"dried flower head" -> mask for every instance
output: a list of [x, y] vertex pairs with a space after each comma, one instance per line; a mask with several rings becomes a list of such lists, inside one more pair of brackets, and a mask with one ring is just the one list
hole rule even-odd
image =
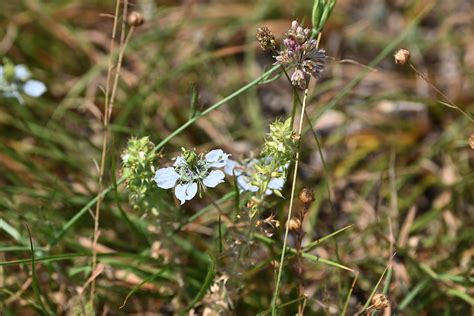
[[375, 294], [373, 297], [371, 302], [374, 309], [379, 310], [387, 308], [389, 306], [389, 302], [385, 295], [381, 294]]
[[268, 237], [272, 237], [274, 234], [276, 230], [280, 225], [279, 221], [275, 219], [274, 215], [273, 214], [262, 220], [257, 220], [255, 226], [260, 230]]
[[399, 49], [394, 55], [394, 59], [396, 64], [404, 65], [409, 62], [410, 56], [410, 52], [406, 49]]
[[324, 50], [317, 47], [318, 44], [316, 40], [311, 39], [311, 29], [302, 27], [297, 21], [293, 21], [291, 27], [287, 32], [283, 41], [284, 47], [275, 58], [277, 64], [294, 66], [296, 68], [291, 76], [292, 84], [302, 89], [306, 89], [311, 76], [318, 79], [323, 71], [325, 66], [326, 55]]
[[266, 27], [260, 27], [259, 29], [258, 27], [256, 34], [256, 38], [260, 45], [262, 49], [262, 50], [275, 49], [275, 38], [272, 32]]
[[142, 14], [136, 11], [134, 11], [130, 13], [127, 18], [127, 25], [135, 27], [140, 26], [144, 23], [144, 19]]
[[230, 276], [223, 274], [216, 277], [213, 283], [204, 297], [202, 301], [204, 306], [203, 315], [211, 316], [218, 315], [227, 315], [233, 306], [226, 284]]

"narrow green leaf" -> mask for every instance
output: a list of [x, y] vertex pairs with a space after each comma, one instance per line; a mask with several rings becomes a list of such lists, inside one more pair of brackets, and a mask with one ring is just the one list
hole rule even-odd
[[129, 298], [144, 285], [152, 281], [166, 271], [166, 269], [162, 269], [157, 272], [153, 274], [149, 277], [145, 279], [133, 288], [127, 295], [124, 300], [122, 305], [118, 308], [121, 309], [126, 306], [126, 304]]
[[52, 314], [47, 311], [42, 299], [41, 291], [38, 282], [36, 271], [36, 264], [34, 250], [33, 243], [29, 226], [26, 223], [26, 227], [28, 232], [30, 244], [31, 256], [32, 281], [32, 285], [35, 298], [38, 303], [39, 303], [40, 311], [43, 315], [48, 315]]
[[[204, 296], [211, 285], [214, 279], [215, 275], [215, 264], [214, 260], [210, 257], [209, 258], [209, 264], [207, 274], [202, 286], [197, 294], [185, 310], [186, 312], [193, 308], [197, 303], [201, 301]], [[185, 315], [184, 312], [183, 315]]]

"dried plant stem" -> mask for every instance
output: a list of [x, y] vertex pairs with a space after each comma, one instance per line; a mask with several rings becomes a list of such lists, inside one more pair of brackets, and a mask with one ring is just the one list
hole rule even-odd
[[434, 90], [446, 100], [447, 102], [439, 102], [446, 106], [457, 110], [467, 117], [471, 122], [474, 122], [474, 118], [458, 106], [445, 94], [439, 89], [421, 72], [417, 70], [415, 66], [411, 63], [409, 63], [410, 68], [423, 80]]
[[280, 284], [287, 244], [289, 231], [289, 226], [288, 224], [292, 216], [294, 197], [295, 199], [296, 183], [297, 175], [298, 171], [299, 159], [299, 146], [301, 141], [300, 139], [301, 137], [307, 98], [308, 93], [308, 89], [305, 89], [302, 105], [298, 130], [296, 136], [298, 143], [298, 149], [296, 153], [295, 160], [295, 164], [293, 174], [291, 193], [289, 205], [289, 209], [287, 218], [285, 227], [286, 226], [282, 250], [276, 282], [274, 293], [272, 300], [272, 315], [275, 316], [276, 314], [276, 302], [278, 297]]
[[[94, 230], [92, 244], [91, 276], [94, 276], [97, 265], [97, 245], [100, 233], [99, 231], [100, 219], [100, 211], [103, 197], [102, 193], [103, 185], [103, 178], [105, 166], [108, 138], [108, 128], [111, 115], [120, 73], [121, 66], [126, 45], [133, 31], [132, 27], [125, 41], [125, 18], [127, 14], [128, 4], [128, 0], [123, 1], [123, 16], [121, 30], [120, 47], [117, 65], [116, 65], [114, 81], [111, 87], [111, 83], [114, 67], [114, 63], [113, 59], [115, 48], [115, 40], [117, 32], [118, 19], [120, 8], [120, 1], [117, 0], [115, 10], [113, 26], [110, 47], [108, 69], [106, 82], [105, 101], [105, 107], [103, 117], [103, 132], [102, 143], [101, 160], [99, 169], [98, 192], [97, 201], [94, 216]], [[90, 305], [94, 307], [95, 291], [95, 283], [96, 277], [93, 277], [90, 286]]]

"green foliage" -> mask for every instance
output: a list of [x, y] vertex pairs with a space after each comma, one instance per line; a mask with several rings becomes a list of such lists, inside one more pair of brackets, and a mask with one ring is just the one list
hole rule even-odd
[[125, 180], [125, 185], [129, 195], [129, 201], [133, 208], [142, 212], [152, 211], [153, 213], [157, 213], [157, 208], [151, 203], [150, 198], [153, 188], [156, 186], [153, 181], [153, 176], [155, 171], [154, 164], [154, 159], [155, 155], [153, 154], [154, 144], [150, 141], [148, 136], [140, 138], [131, 138], [128, 142], [127, 148], [124, 151], [121, 156], [122, 160], [122, 174]]
[[315, 35], [321, 32], [324, 26], [331, 15], [337, 0], [315, 0], [313, 6], [312, 12], [312, 16], [313, 34]]

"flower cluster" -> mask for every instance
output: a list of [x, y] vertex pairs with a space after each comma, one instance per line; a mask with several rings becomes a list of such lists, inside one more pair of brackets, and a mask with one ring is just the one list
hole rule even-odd
[[176, 157], [173, 167], [162, 168], [157, 170], [154, 179], [158, 187], [165, 189], [175, 188], [175, 196], [180, 200], [181, 205], [190, 200], [197, 194], [198, 190], [205, 190], [205, 187], [213, 188], [224, 181], [225, 174], [216, 168], [223, 168], [227, 163], [229, 155], [225, 153], [220, 149], [213, 150], [204, 155], [182, 148], [183, 155]]
[[307, 88], [310, 77], [319, 78], [324, 69], [326, 56], [325, 50], [317, 48], [317, 41], [311, 38], [312, 31], [308, 28], [303, 28], [297, 21], [293, 21], [290, 28], [286, 34], [283, 43], [285, 48], [275, 57], [276, 61], [276, 64], [289, 65], [296, 68], [291, 76], [291, 80], [293, 85], [303, 89]]
[[122, 173], [125, 179], [125, 185], [129, 193], [129, 200], [134, 209], [139, 209], [143, 211], [151, 210], [152, 211], [156, 211], [150, 202], [151, 196], [151, 188], [153, 184], [152, 180], [154, 172], [154, 168], [153, 163], [154, 157], [151, 153], [155, 145], [150, 141], [148, 137], [144, 137], [139, 139], [135, 138], [129, 139], [127, 147], [121, 156], [122, 160]]
[[25, 65], [13, 65], [9, 60], [4, 60], [4, 65], [0, 67], [0, 95], [7, 97], [15, 97], [21, 105], [24, 101], [21, 95], [23, 93], [31, 97], [39, 97], [46, 91], [46, 87], [44, 83], [40, 81], [30, 79], [31, 73]]
[[[252, 184], [252, 175], [256, 173], [256, 165], [269, 164], [272, 162], [270, 157], [266, 157], [258, 159], [252, 159], [246, 160], [242, 163], [229, 159], [224, 169], [225, 173], [231, 176], [235, 176], [238, 187], [241, 193], [247, 191], [255, 193], [259, 191], [259, 187]], [[283, 188], [285, 181], [285, 177], [274, 177], [269, 180], [265, 194], [270, 195], [275, 192], [280, 192]], [[260, 161], [263, 159], [265, 161]]]

